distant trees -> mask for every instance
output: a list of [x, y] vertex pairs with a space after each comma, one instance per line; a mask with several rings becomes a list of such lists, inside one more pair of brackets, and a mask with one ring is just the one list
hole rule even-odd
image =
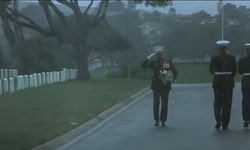
[[[164, 45], [169, 50], [168, 54], [170, 57], [193, 58], [199, 57], [204, 58], [206, 54], [213, 55], [218, 52], [217, 51], [216, 41], [221, 39], [221, 14], [215, 15], [214, 17], [203, 10], [189, 15], [184, 16], [176, 14], [177, 15], [168, 15], [163, 18], [164, 24], [167, 30], [163, 33], [160, 39], [160, 44]], [[243, 44], [250, 41], [250, 10], [243, 6], [236, 7], [235, 5], [229, 3], [224, 6], [224, 39], [230, 40], [229, 48], [229, 52], [234, 55], [243, 54], [244, 49]]]

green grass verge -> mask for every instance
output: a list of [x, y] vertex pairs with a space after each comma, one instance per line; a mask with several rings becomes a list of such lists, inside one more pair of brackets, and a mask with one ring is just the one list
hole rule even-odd
[[[214, 76], [209, 73], [209, 64], [203, 63], [197, 64], [199, 63], [194, 63], [190, 64], [175, 64], [175, 66], [178, 72], [177, 83], [211, 83], [213, 78], [213, 77]], [[117, 68], [105, 68], [96, 70], [92, 72], [92, 77], [95, 78], [98, 76], [98, 78], [128, 78], [128, 73], [126, 67], [119, 67], [121, 68], [115, 67]], [[133, 78], [146, 79], [150, 80], [152, 77], [152, 71], [149, 69], [143, 69], [139, 66], [133, 66], [131, 70], [131, 77]], [[241, 76], [237, 74], [235, 78], [236, 83], [241, 81]]]
[[[132, 80], [120, 79], [114, 80], [101, 80], [95, 81], [91, 80], [87, 81], [73, 81], [62, 83], [57, 83], [36, 88], [32, 88], [7, 95], [0, 95], [0, 116], [1, 120], [0, 127], [0, 150], [26, 150], [41, 144], [75, 128], [93, 118], [105, 110], [120, 102], [140, 90], [148, 86], [150, 82], [145, 80]], [[74, 121], [77, 125], [69, 124]]]

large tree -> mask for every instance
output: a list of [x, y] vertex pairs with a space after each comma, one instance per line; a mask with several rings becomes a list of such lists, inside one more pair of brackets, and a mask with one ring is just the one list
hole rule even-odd
[[[79, 4], [80, 0], [57, 0], [55, 1], [71, 9], [75, 17], [76, 24], [74, 29], [69, 27], [70, 22], [65, 18], [65, 14], [58, 8], [54, 1], [50, 0], [38, 0], [39, 4], [43, 9], [47, 19], [49, 25], [49, 29], [41, 27], [40, 25], [36, 23], [32, 20], [19, 12], [16, 11], [7, 4], [7, 2], [13, 2], [13, 0], [7, 1], [0, 1], [0, 13], [3, 13], [5, 19], [16, 24], [36, 31], [46, 36], [52, 36], [56, 38], [61, 42], [69, 44], [73, 46], [76, 54], [75, 58], [77, 62], [77, 67], [78, 71], [77, 78], [80, 79], [86, 79], [90, 78], [90, 74], [88, 68], [88, 57], [92, 52], [86, 48], [86, 43], [89, 33], [90, 29], [95, 27], [106, 17], [106, 13], [110, 0], [100, 0], [100, 2], [94, 18], [90, 17], [89, 12], [95, 0], [90, 0], [88, 5], [84, 12], [81, 11]], [[171, 0], [161, 0], [157, 1], [151, 0], [135, 0], [136, 3], [143, 3], [147, 6], [149, 5], [154, 7], [161, 6], [163, 7], [171, 4]], [[53, 20], [52, 10], [60, 20], [63, 27], [58, 29]]]

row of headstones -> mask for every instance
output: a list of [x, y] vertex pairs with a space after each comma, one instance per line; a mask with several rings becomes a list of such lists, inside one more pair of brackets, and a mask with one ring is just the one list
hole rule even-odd
[[0, 79], [9, 78], [13, 78], [18, 76], [18, 71], [15, 69], [0, 69]]
[[2, 80], [0, 80], [0, 95], [4, 93], [11, 93], [15, 91], [22, 90], [27, 88], [38, 87], [47, 84], [51, 84], [57, 82], [66, 82], [64, 81], [75, 79], [77, 75], [77, 70], [71, 69], [65, 69], [64, 67], [63, 71], [58, 72], [60, 71], [37, 73], [39, 74], [34, 73], [33, 75], [21, 75], [17, 76], [16, 81], [15, 83], [15, 78], [5, 78]]

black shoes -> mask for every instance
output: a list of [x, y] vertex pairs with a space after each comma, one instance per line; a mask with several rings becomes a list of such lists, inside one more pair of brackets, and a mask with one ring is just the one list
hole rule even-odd
[[215, 127], [216, 129], [220, 129], [221, 125], [221, 123], [216, 123]]
[[167, 127], [166, 126], [165, 122], [161, 122], [161, 126], [163, 127]]
[[155, 126], [159, 126], [159, 121], [155, 121]]
[[[221, 123], [216, 123], [215, 127], [216, 129], [220, 129], [221, 125]], [[223, 131], [224, 130], [227, 130], [229, 128], [226, 126], [222, 126]]]
[[249, 122], [247, 121], [245, 121], [243, 126], [244, 128], [248, 128], [249, 126]]
[[[167, 127], [166, 126], [165, 122], [161, 122], [161, 126], [163, 127]], [[155, 121], [155, 126], [159, 126], [159, 121]]]
[[223, 130], [227, 130], [229, 128], [227, 126], [223, 126]]

